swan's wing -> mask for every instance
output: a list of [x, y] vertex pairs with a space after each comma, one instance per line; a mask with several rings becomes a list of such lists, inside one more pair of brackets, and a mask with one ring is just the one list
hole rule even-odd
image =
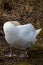
[[18, 28], [19, 34], [18, 32], [19, 36], [19, 38], [20, 36], [22, 40], [23, 39], [27, 41], [29, 41], [32, 37], [32, 35], [35, 30], [34, 26], [31, 24], [27, 24], [23, 25], [15, 26]]

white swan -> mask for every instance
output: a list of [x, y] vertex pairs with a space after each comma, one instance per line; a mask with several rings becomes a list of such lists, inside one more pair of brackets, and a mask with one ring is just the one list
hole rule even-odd
[[16, 47], [14, 48], [22, 49], [26, 49], [26, 48], [31, 46], [31, 44], [35, 44], [36, 40], [36, 38], [41, 30], [42, 29], [37, 29], [37, 31], [31, 23], [23, 25], [20, 25], [16, 26], [9, 21], [9, 22], [4, 23], [3, 28], [5, 36], [6, 41], [12, 46]]

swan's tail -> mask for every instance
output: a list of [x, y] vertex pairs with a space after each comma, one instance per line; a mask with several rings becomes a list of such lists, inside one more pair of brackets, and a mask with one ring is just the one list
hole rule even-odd
[[38, 35], [42, 29], [41, 28], [39, 29], [36, 30], [36, 35]]

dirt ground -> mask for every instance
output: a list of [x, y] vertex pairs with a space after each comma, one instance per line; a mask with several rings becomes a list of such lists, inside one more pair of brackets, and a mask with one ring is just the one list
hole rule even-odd
[[[43, 65], [43, 0], [0, 0], [0, 65]], [[13, 21], [11, 20], [15, 21], [16, 20], [21, 24], [32, 23], [34, 25], [36, 29], [41, 28], [42, 28], [42, 30], [39, 35], [37, 41], [38, 42], [29, 49], [33, 50], [28, 52], [30, 53], [29, 56], [31, 58], [27, 59], [28, 58], [24, 59], [20, 60], [21, 59], [16, 58], [18, 59], [12, 58], [6, 58], [4, 55], [5, 51], [6, 53], [9, 51], [6, 52], [6, 49], [9, 50], [9, 48], [8, 44], [4, 44], [7, 43], [4, 41], [6, 40], [2, 38], [4, 38], [4, 34], [2, 34], [3, 30], [3, 24], [8, 21]], [[4, 50], [4, 51], [3, 52], [3, 50]]]

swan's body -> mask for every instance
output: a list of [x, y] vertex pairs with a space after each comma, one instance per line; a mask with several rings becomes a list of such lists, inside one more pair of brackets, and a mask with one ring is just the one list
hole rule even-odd
[[39, 33], [41, 30], [42, 29], [35, 30], [34, 26], [30, 23], [31, 24], [20, 25], [16, 26], [14, 25], [10, 22], [6, 22], [3, 27], [4, 32], [5, 34], [5, 38], [8, 43], [16, 48], [23, 49], [24, 49], [30, 46], [31, 44], [32, 42], [32, 44], [36, 42], [36, 38]]

